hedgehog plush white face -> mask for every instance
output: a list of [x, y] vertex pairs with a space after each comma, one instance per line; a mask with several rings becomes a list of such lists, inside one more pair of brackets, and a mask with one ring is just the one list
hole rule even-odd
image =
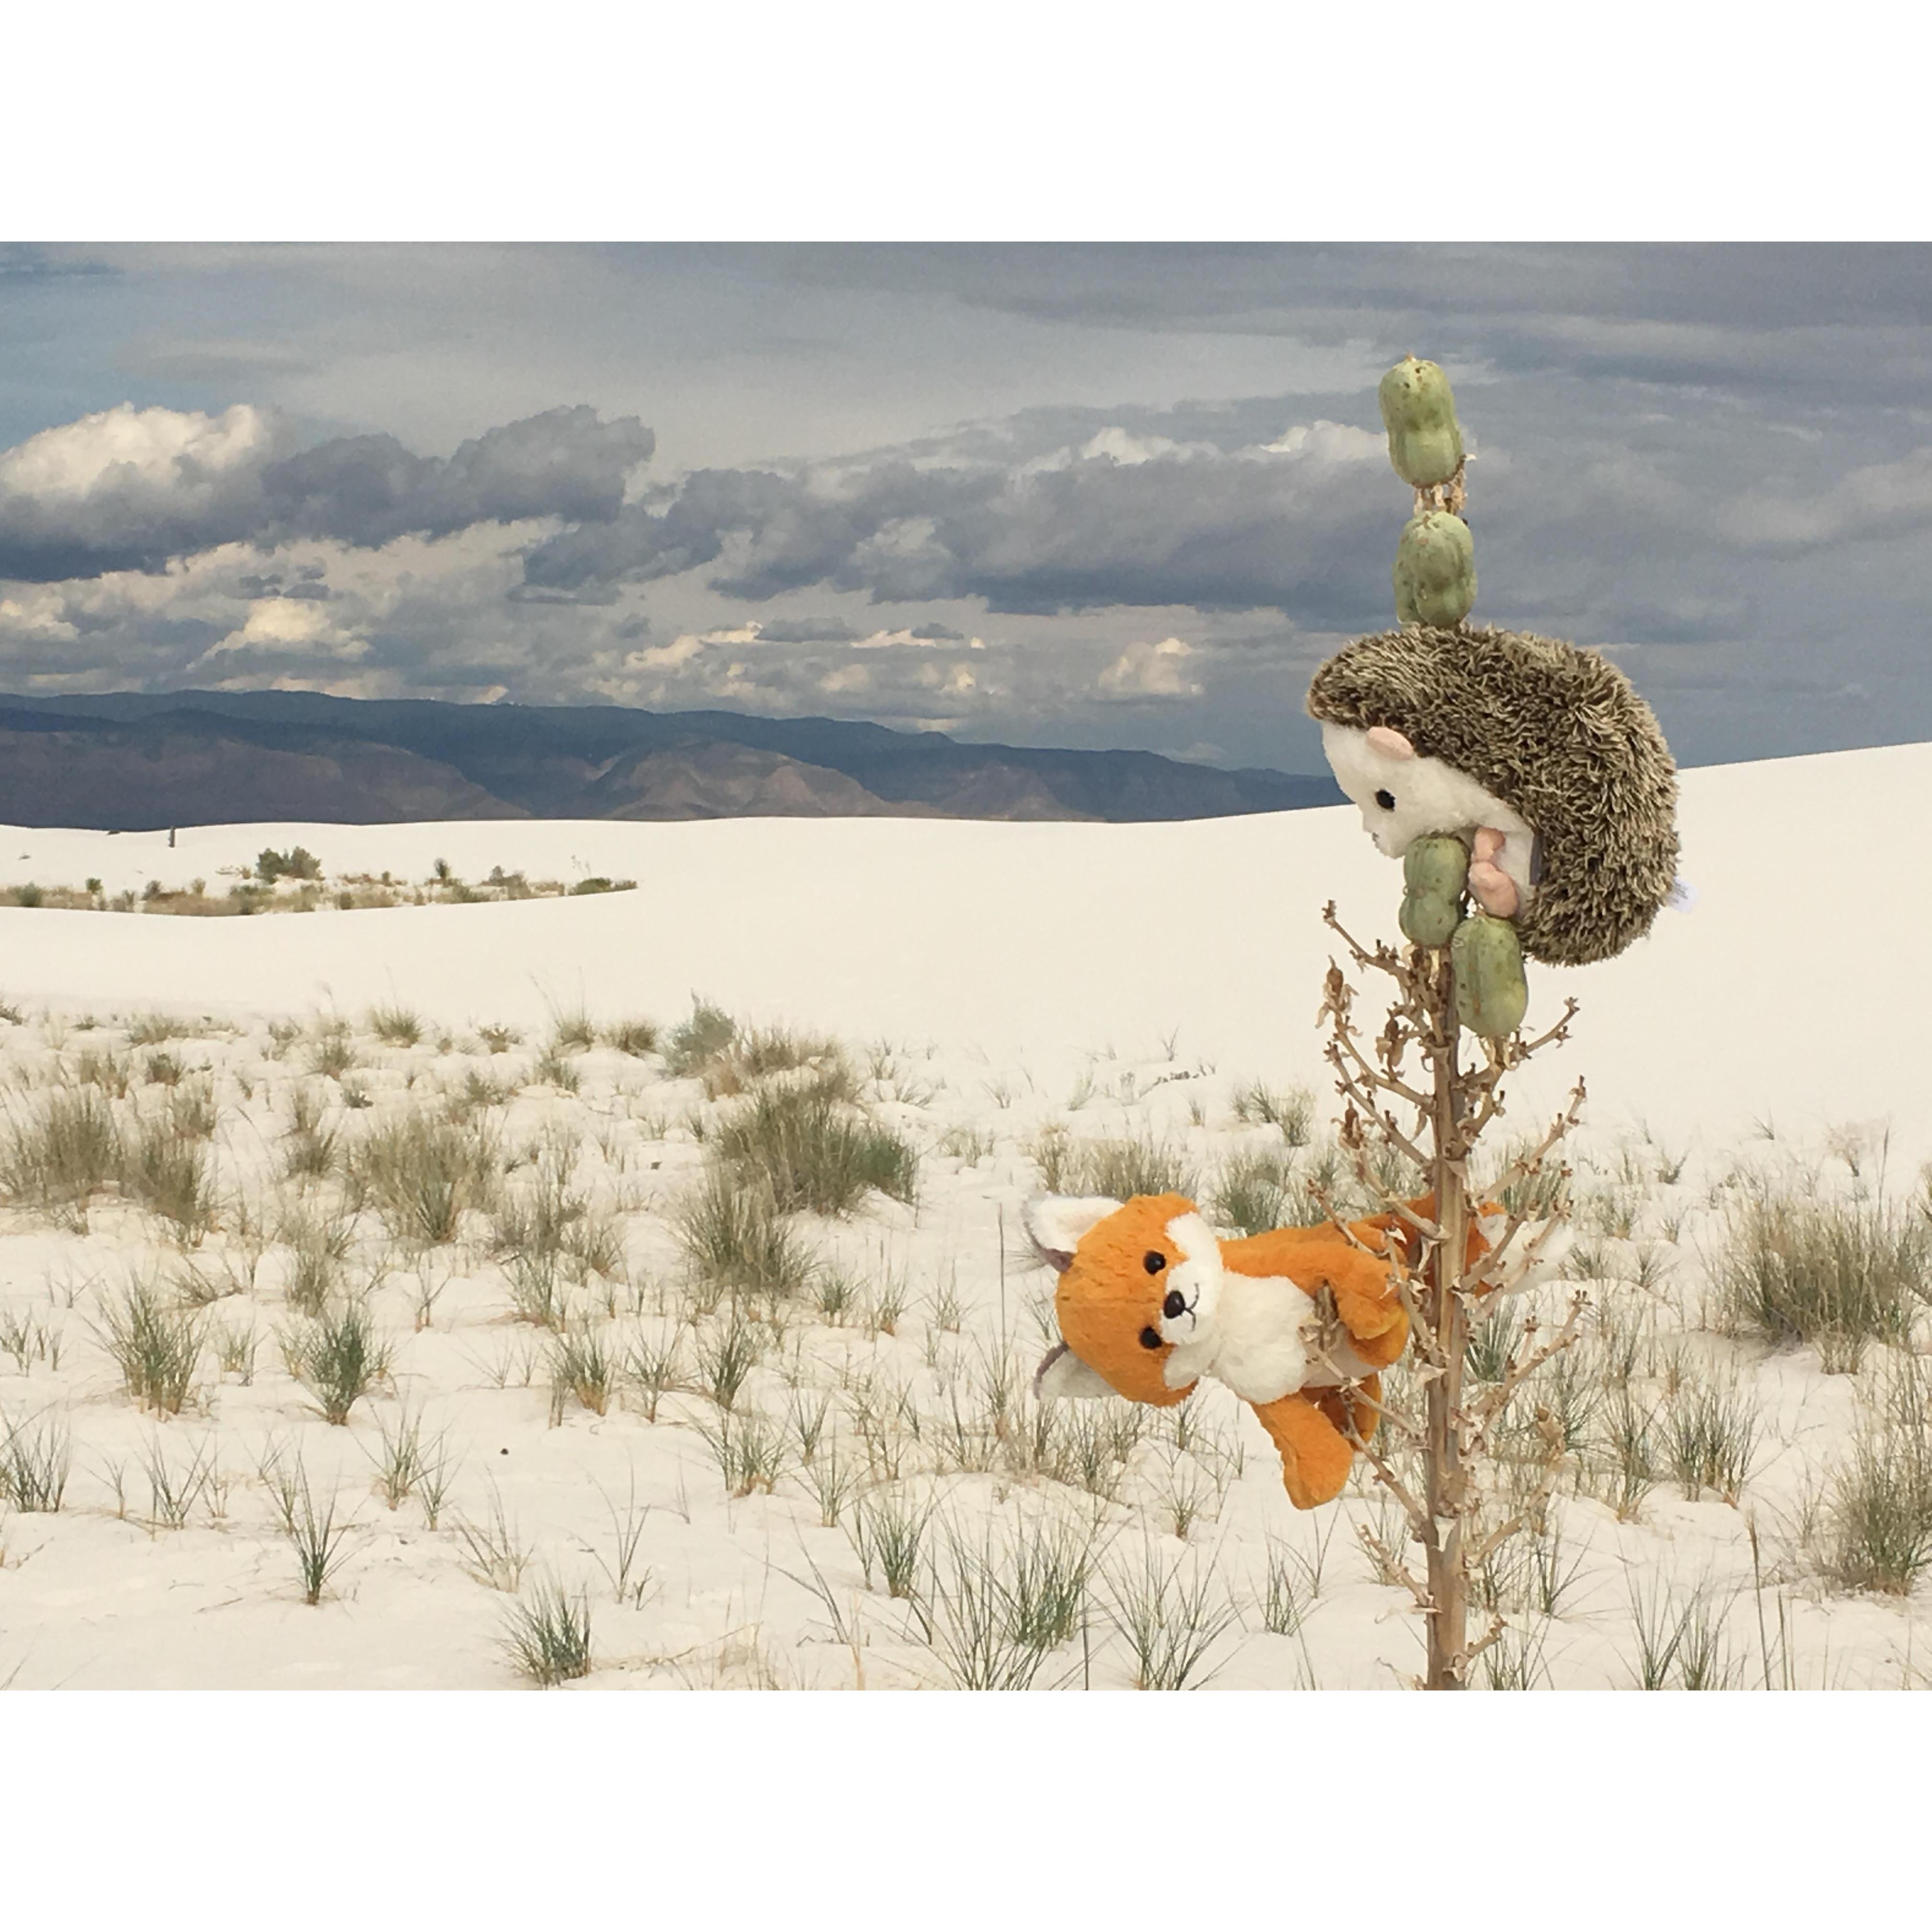
[[[1384, 726], [1362, 729], [1326, 722], [1322, 726], [1324, 752], [1342, 789], [1360, 811], [1366, 828], [1380, 850], [1390, 856], [1400, 859], [1415, 838], [1433, 834], [1477, 833], [1478, 867], [1472, 868], [1471, 884], [1484, 903], [1509, 898], [1499, 884], [1494, 893], [1484, 890], [1482, 866], [1490, 866], [1514, 891], [1506, 910], [1511, 913], [1533, 896], [1535, 870], [1534, 832], [1514, 809], [1467, 774], [1436, 758], [1418, 754], [1406, 736]], [[1489, 909], [1504, 911], [1500, 902]]]

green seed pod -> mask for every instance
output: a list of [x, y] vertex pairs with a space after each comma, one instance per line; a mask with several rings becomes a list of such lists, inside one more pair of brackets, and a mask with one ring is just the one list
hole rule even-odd
[[1402, 532], [1393, 573], [1398, 621], [1402, 625], [1419, 623], [1440, 628], [1454, 628], [1466, 618], [1474, 601], [1477, 584], [1472, 535], [1462, 519], [1437, 510], [1411, 519]]
[[1398, 473], [1415, 488], [1426, 488], [1448, 481], [1463, 460], [1463, 449], [1449, 382], [1440, 366], [1412, 356], [1385, 374], [1378, 387], [1378, 403], [1388, 436], [1391, 463]]
[[1458, 1009], [1462, 1025], [1480, 1038], [1502, 1040], [1520, 1028], [1527, 1010], [1528, 992], [1520, 947], [1514, 926], [1509, 921], [1477, 913], [1463, 922], [1453, 936], [1450, 952]]
[[1460, 838], [1440, 835], [1417, 838], [1408, 848], [1404, 858], [1405, 895], [1398, 914], [1400, 929], [1414, 945], [1434, 948], [1447, 945], [1462, 920], [1462, 901], [1469, 856]]

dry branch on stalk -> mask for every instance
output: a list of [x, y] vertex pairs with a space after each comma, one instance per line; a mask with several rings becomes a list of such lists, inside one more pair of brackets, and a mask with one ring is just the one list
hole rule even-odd
[[[1531, 1219], [1520, 1207], [1491, 1210], [1472, 1241], [1467, 1165], [1484, 1130], [1504, 1113], [1503, 1077], [1544, 1048], [1566, 1040], [1575, 1002], [1541, 1035], [1483, 1042], [1480, 1064], [1464, 1066], [1453, 979], [1443, 949], [1364, 947], [1340, 923], [1331, 902], [1323, 914], [1358, 968], [1392, 980], [1393, 999], [1381, 1030], [1367, 1040], [1354, 1020], [1356, 991], [1341, 964], [1330, 962], [1319, 1017], [1329, 1033], [1326, 1053], [1344, 1108], [1340, 1137], [1360, 1186], [1408, 1235], [1411, 1270], [1400, 1290], [1411, 1322], [1412, 1379], [1424, 1399], [1420, 1417], [1355, 1391], [1387, 1432], [1353, 1438], [1376, 1478], [1396, 1501], [1426, 1559], [1422, 1575], [1366, 1525], [1358, 1533], [1381, 1574], [1408, 1589], [1427, 1621], [1430, 1688], [1461, 1688], [1474, 1660], [1503, 1633], [1498, 1618], [1472, 1643], [1466, 1630], [1472, 1576], [1514, 1535], [1540, 1527], [1561, 1462], [1562, 1438], [1546, 1410], [1535, 1412], [1545, 1454], [1534, 1480], [1504, 1513], [1492, 1507], [1496, 1430], [1513, 1400], [1540, 1369], [1576, 1340], [1586, 1297], [1574, 1295], [1564, 1320], [1546, 1340], [1535, 1318], [1528, 1318], [1498, 1382], [1465, 1398], [1463, 1380], [1469, 1317], [1534, 1266], [1564, 1214], [1561, 1205], [1525, 1238]], [[1563, 1112], [1500, 1178], [1500, 1192], [1540, 1174], [1579, 1120], [1585, 1090], [1580, 1080]], [[1370, 1156], [1377, 1143], [1404, 1156], [1430, 1178], [1430, 1195], [1420, 1204], [1397, 1198], [1376, 1175]], [[1360, 1246], [1331, 1203], [1324, 1202], [1336, 1226]], [[1420, 1480], [1396, 1466], [1404, 1457], [1420, 1465]]]

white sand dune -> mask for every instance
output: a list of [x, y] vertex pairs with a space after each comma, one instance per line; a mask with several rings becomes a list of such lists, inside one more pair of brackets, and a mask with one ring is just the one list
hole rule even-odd
[[[1352, 808], [1162, 825], [1009, 824], [922, 820], [752, 820], [671, 824], [524, 821], [367, 826], [253, 824], [130, 836], [0, 827], [0, 881], [69, 884], [98, 876], [109, 892], [249, 867], [262, 848], [307, 844], [327, 869], [424, 878], [439, 857], [469, 878], [496, 866], [569, 880], [593, 873], [638, 879], [635, 892], [548, 902], [208, 921], [0, 909], [0, 992], [64, 1007], [225, 1013], [361, 1009], [394, 1000], [456, 1020], [535, 1022], [558, 1010], [674, 1016], [697, 990], [737, 1012], [1037, 1062], [1053, 1070], [1108, 1045], [1138, 1052], [1178, 1031], [1180, 1050], [1228, 1068], [1316, 1078], [1319, 1066], [1312, 1016], [1332, 944], [1318, 916], [1328, 896], [1360, 938], [1392, 934], [1400, 874], [1368, 844]], [[1522, 1090], [1539, 1107], [1582, 1072], [1600, 1124], [1641, 1119], [1662, 1132], [1736, 1134], [1759, 1118], [1889, 1119], [1915, 1150], [1932, 1126], [1912, 1076], [1932, 1064], [1932, 1006], [1921, 991], [1932, 907], [1919, 815], [1900, 806], [1932, 787], [1932, 746], [1912, 746], [1695, 770], [1683, 776], [1682, 872], [1699, 893], [1694, 911], [1661, 915], [1651, 937], [1616, 961], [1590, 968], [1532, 970], [1531, 1024], [1544, 1022], [1571, 993], [1584, 1005], [1570, 1051], [1550, 1058]]]
[[[1081, 1485], [944, 1450], [947, 1415], [981, 1402], [996, 1358], [1023, 1372], [1043, 1346], [1044, 1280], [1016, 1268], [1016, 1210], [1036, 1186], [1040, 1130], [1170, 1138], [1210, 1188], [1235, 1155], [1282, 1148], [1232, 1105], [1244, 1080], [1324, 1088], [1315, 1013], [1331, 945], [1318, 911], [1330, 896], [1360, 938], [1393, 937], [1400, 878], [1346, 810], [1160, 826], [1014, 825], [898, 820], [227, 826], [148, 836], [0, 830], [0, 884], [184, 886], [299, 842], [330, 872], [624, 876], [636, 890], [576, 898], [214, 919], [0, 909], [0, 992], [23, 1017], [0, 1034], [8, 1117], [28, 1118], [52, 1082], [124, 1078], [117, 1112], [131, 1132], [173, 1104], [129, 1016], [218, 1016], [233, 1024], [165, 1042], [170, 1074], [212, 1097], [218, 1226], [188, 1250], [152, 1215], [102, 1196], [79, 1232], [12, 1209], [0, 1216], [0, 1439], [72, 1454], [61, 1509], [0, 1510], [0, 1680], [28, 1686], [507, 1686], [503, 1592], [485, 1587], [454, 1522], [488, 1523], [498, 1496], [540, 1575], [590, 1593], [598, 1685], [943, 1684], [950, 1668], [816, 1499], [797, 1431], [820, 1414], [875, 1498], [916, 1495], [969, 1534], [1036, 1508], [1105, 1527], [1108, 1562], [1184, 1562], [1238, 1608], [1213, 1657], [1227, 1686], [1393, 1686], [1418, 1667], [1416, 1613], [1353, 1540], [1388, 1508], [1366, 1481], [1324, 1511], [1297, 1514], [1255, 1419], [1218, 1389], [1196, 1398], [1186, 1442], [1162, 1411], [1097, 1502]], [[1712, 1329], [1702, 1299], [1743, 1154], [1869, 1192], [1878, 1130], [1826, 1155], [1830, 1129], [1888, 1123], [1893, 1192], [1931, 1148], [1932, 1007], [1920, 986], [1932, 915], [1915, 800], [1932, 781], [1932, 746], [1694, 771], [1684, 779], [1684, 871], [1700, 898], [1618, 962], [1570, 973], [1532, 968], [1532, 1024], [1582, 1001], [1573, 1042], [1522, 1076], [1507, 1130], [1525, 1130], [1581, 1074], [1592, 1098], [1576, 1157], [1599, 1306], [1578, 1426], [1600, 1430], [1615, 1324], [1640, 1352], [1623, 1378], [1665, 1429], [1666, 1389], [1685, 1387], [1748, 1417], [1749, 1478], [1734, 1500], [1666, 1478], [1621, 1514], [1581, 1468], [1552, 1510], [1550, 1615], [1512, 1584], [1512, 1654], [1536, 1682], [1624, 1687], [1636, 1676], [1640, 1624], [1704, 1603], [1733, 1679], [1856, 1686], [1924, 1682], [1928, 1603], [1828, 1591], [1804, 1526], [1902, 1352], [1876, 1347], [1860, 1376]], [[730, 1496], [716, 1454], [721, 1412], [692, 1379], [724, 1317], [692, 1313], [674, 1230], [721, 1118], [698, 1082], [604, 1046], [570, 1056], [575, 1092], [536, 1058], [553, 1014], [676, 1022], [697, 991], [740, 1016], [892, 1046], [869, 1060], [869, 1102], [922, 1156], [916, 1208], [873, 1196], [853, 1220], [804, 1222], [812, 1249], [856, 1286], [836, 1320], [802, 1300], [747, 1381], [740, 1408], [791, 1444], [773, 1492]], [[678, 1336], [686, 1381], [648, 1420], [634, 1384], [598, 1414], [550, 1394], [550, 1336], [512, 1318], [511, 1282], [479, 1213], [457, 1240], [411, 1256], [364, 1210], [346, 1264], [394, 1353], [393, 1373], [332, 1428], [280, 1359], [293, 1258], [283, 1216], [304, 1184], [284, 1172], [298, 1114], [350, 1147], [386, 1121], [454, 1107], [516, 1160], [505, 1187], [528, 1190], [535, 1150], [566, 1136], [584, 1196], [620, 1226], [624, 1266], [581, 1287], [578, 1316], [616, 1355]], [[220, 1287], [188, 1412], [160, 1422], [132, 1403], [101, 1336], [106, 1300], [133, 1277], [175, 1282], [189, 1266]], [[316, 1606], [303, 1604], [265, 1470], [296, 1456], [355, 1525], [346, 1562]], [[392, 1510], [370, 1488], [375, 1464], [409, 1414], [448, 1448], [452, 1486], [440, 1524], [414, 1494]], [[1039, 1682], [1126, 1683], [1126, 1648], [1096, 1608], [1092, 1651], [1063, 1644]], [[334, 1013], [346, 1023], [356, 1082], [325, 1076], [322, 1040], [266, 1022]], [[1310, 1591], [1294, 1635], [1265, 1628], [1266, 1574], [1286, 1560]], [[182, 1480], [198, 1461], [212, 1480], [178, 1529], [161, 1526], [150, 1469]], [[366, 1024], [378, 1004], [420, 1013], [420, 1044], [384, 1043]], [[616, 1588], [625, 1520], [641, 1525], [635, 1588]], [[492, 1054], [472, 1030], [488, 1022], [525, 1028], [521, 1044]]]

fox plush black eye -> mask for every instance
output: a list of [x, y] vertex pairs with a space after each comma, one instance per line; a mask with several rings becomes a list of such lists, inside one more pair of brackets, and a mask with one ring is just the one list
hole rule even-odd
[[1177, 1318], [1186, 1309], [1186, 1302], [1178, 1290], [1170, 1292], [1166, 1298], [1162, 1306], [1163, 1316], [1170, 1320]]
[[1393, 794], [1385, 789], [1377, 790], [1375, 794], [1375, 801], [1379, 808], [1385, 811], [1391, 812], [1395, 808], [1396, 802]]
[[1162, 1339], [1156, 1330], [1150, 1326], [1142, 1329], [1138, 1337], [1142, 1347], [1150, 1350], [1158, 1349], [1163, 1346]]
[[1144, 1258], [1144, 1267], [1148, 1273], [1153, 1274], [1160, 1273], [1166, 1265], [1166, 1256], [1157, 1251], [1148, 1251]]

